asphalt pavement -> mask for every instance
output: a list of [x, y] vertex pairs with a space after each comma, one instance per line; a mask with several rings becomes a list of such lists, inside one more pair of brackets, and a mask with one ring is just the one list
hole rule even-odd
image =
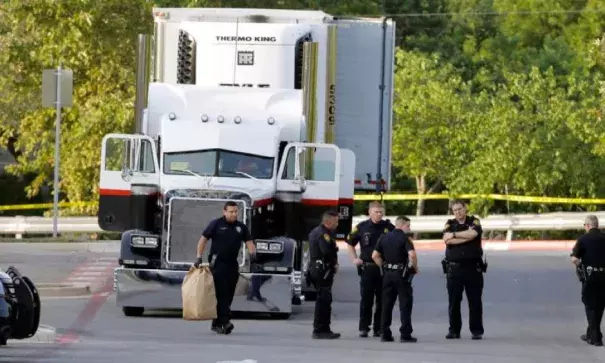
[[[0, 362], [86, 362], [128, 362], [163, 363], [167, 361], [281, 363], [345, 361], [350, 362], [483, 362], [605, 362], [605, 348], [589, 346], [578, 339], [585, 329], [585, 317], [580, 298], [580, 286], [569, 263], [568, 252], [512, 252], [488, 252], [489, 269], [485, 277], [484, 306], [485, 339], [473, 342], [470, 337], [466, 299], [463, 303], [463, 325], [462, 340], [451, 341], [444, 339], [448, 329], [445, 281], [440, 264], [442, 252], [419, 252], [420, 273], [414, 281], [413, 334], [419, 339], [417, 344], [383, 343], [376, 338], [359, 338], [357, 330], [359, 306], [359, 287], [355, 269], [349, 264], [345, 254], [341, 256], [341, 268], [334, 290], [332, 330], [343, 333], [342, 339], [334, 341], [311, 340], [313, 302], [307, 302], [288, 320], [235, 319], [235, 331], [230, 336], [219, 336], [210, 331], [209, 322], [182, 321], [178, 312], [170, 314], [153, 314], [137, 318], [126, 318], [115, 305], [115, 298], [108, 288], [100, 286], [92, 297], [43, 299], [42, 323], [56, 329], [57, 343], [10, 341], [8, 346], [0, 348]], [[56, 268], [63, 257], [74, 268], [85, 260], [116, 257], [114, 252], [72, 252], [66, 248], [62, 254], [56, 250], [48, 259], [58, 261], [40, 265], [37, 257], [21, 251], [23, 260], [18, 267], [36, 277], [47, 268]], [[394, 311], [394, 333], [399, 327], [399, 313]], [[8, 258], [3, 252], [0, 263], [6, 265]]]

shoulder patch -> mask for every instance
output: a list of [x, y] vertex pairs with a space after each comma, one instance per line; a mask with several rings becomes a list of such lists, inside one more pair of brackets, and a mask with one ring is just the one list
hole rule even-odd
[[351, 231], [350, 234], [355, 234], [358, 230], [357, 226], [354, 226]]
[[444, 229], [448, 229], [450, 227], [450, 223], [448, 222], [447, 221], [444, 227]]
[[330, 242], [331, 240], [329, 234], [325, 233], [323, 236], [323, 237], [326, 242]]
[[480, 222], [479, 219], [475, 218], [474, 217], [473, 223], [474, 225], [479, 226], [480, 226]]
[[383, 232], [385, 233], [385, 234], [389, 232], [389, 229], [387, 228], [385, 228]]

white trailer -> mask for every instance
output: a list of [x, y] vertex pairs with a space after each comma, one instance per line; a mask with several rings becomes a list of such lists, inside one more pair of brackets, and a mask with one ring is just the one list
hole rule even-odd
[[338, 235], [342, 239], [351, 229], [354, 190], [389, 190], [390, 178], [392, 91], [395, 24], [387, 19], [340, 19], [321, 12], [259, 9], [154, 8], [155, 28], [153, 38], [140, 36], [137, 80], [136, 127], [134, 134], [109, 134], [103, 139], [98, 222], [104, 230], [122, 232], [120, 266], [114, 271], [117, 302], [126, 315], [141, 315], [145, 309], [181, 308], [181, 281], [196, 258], [196, 246], [204, 227], [212, 219], [220, 216], [224, 202], [231, 199], [240, 205], [240, 219], [249, 226], [257, 247], [258, 260], [251, 264], [243, 245], [240, 260], [240, 277], [232, 311], [263, 312], [288, 317], [294, 305], [314, 294], [301, 283], [307, 260], [307, 234], [320, 220], [321, 213], [329, 208], [341, 212]]

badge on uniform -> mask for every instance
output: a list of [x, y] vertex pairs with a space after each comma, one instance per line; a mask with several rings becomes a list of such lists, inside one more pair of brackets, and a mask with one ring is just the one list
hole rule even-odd
[[236, 231], [239, 233], [241, 233], [241, 227], [240, 226], [236, 226]]
[[330, 236], [328, 235], [330, 234], [325, 233], [323, 236], [325, 241], [328, 242], [332, 241], [331, 240]]

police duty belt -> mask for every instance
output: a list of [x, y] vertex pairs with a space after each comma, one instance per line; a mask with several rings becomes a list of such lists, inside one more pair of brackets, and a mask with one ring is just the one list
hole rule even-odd
[[389, 263], [384, 263], [383, 266], [384, 269], [396, 271], [401, 270], [401, 271], [405, 269], [407, 266], [406, 264], [402, 263], [395, 264]]

